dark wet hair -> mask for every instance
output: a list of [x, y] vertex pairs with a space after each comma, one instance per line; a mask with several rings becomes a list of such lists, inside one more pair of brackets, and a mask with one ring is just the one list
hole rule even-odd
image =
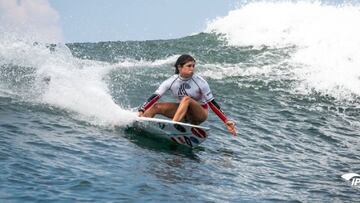
[[175, 69], [175, 74], [179, 74], [178, 66], [182, 66], [188, 62], [192, 61], [195, 62], [196, 62], [194, 58], [191, 56], [187, 54], [184, 54], [179, 57], [174, 65]]

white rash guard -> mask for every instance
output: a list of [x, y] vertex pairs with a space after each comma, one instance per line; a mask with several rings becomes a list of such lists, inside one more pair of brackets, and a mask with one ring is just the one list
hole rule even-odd
[[205, 104], [213, 99], [214, 99], [209, 86], [207, 82], [200, 76], [196, 74], [194, 74], [191, 78], [187, 79], [183, 78], [177, 74], [175, 74], [163, 82], [155, 92], [155, 94], [162, 96], [167, 90], [171, 91], [172, 95], [180, 100], [185, 96], [189, 96], [195, 100], [202, 104]]
[[151, 97], [140, 107], [139, 111], [145, 111], [151, 107], [167, 90], [170, 90], [173, 96], [179, 100], [180, 100], [185, 96], [189, 96], [201, 104], [206, 110], [209, 104], [211, 109], [215, 112], [225, 124], [228, 120], [224, 114], [220, 109], [219, 105], [215, 101], [213, 95], [207, 82], [199, 75], [195, 74], [190, 78], [183, 78], [179, 75], [175, 74], [163, 82]]

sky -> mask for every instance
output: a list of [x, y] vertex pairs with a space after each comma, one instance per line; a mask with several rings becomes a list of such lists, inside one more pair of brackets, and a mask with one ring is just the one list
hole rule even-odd
[[[12, 35], [17, 34], [33, 38], [30, 40], [48, 42], [84, 42], [117, 41], [167, 39], [179, 38], [204, 31], [210, 21], [220, 17], [227, 16], [229, 12], [252, 0], [0, 0], [0, 37], [5, 34]], [[328, 2], [339, 2], [344, 0], [322, 0]], [[355, 1], [348, 0], [350, 3]]]
[[177, 38], [186, 36], [203, 31], [206, 27], [207, 22], [221, 16], [225, 16], [229, 11], [235, 9], [238, 4], [237, 0], [104, 0], [48, 0], [51, 6], [57, 13], [59, 17], [59, 23], [62, 29], [64, 42], [87, 42], [110, 41], [147, 40]]

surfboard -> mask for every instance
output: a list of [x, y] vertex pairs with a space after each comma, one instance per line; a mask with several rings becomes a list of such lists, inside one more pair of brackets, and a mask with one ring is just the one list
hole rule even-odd
[[209, 134], [210, 128], [202, 126], [179, 122], [175, 122], [170, 120], [156, 118], [139, 117], [138, 116], [133, 125], [133, 128], [144, 131], [156, 137], [161, 137], [169, 140], [175, 143], [189, 147], [193, 148], [199, 145], [206, 140]]

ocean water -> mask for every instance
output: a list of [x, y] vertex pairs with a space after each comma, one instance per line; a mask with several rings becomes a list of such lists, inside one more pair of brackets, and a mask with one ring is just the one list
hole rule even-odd
[[[259, 2], [246, 4], [226, 15], [210, 21], [204, 32], [178, 39], [141, 41], [58, 44], [47, 44], [39, 43], [7, 33], [0, 34], [0, 202], [353, 202], [358, 200], [360, 190], [340, 177], [347, 172], [360, 173], [360, 37], [360, 7], [355, 5], [334, 6], [317, 3], [273, 3]], [[212, 129], [210, 137], [199, 147], [191, 150], [166, 141], [153, 139], [148, 135], [136, 133], [129, 127], [136, 116], [136, 110], [161, 82], [173, 74], [173, 65], [179, 55], [184, 53], [192, 54], [197, 60], [196, 72], [207, 80], [222, 110], [237, 123], [238, 136], [233, 138], [213, 112], [204, 124]], [[160, 100], [167, 101], [174, 100], [167, 94]]]

